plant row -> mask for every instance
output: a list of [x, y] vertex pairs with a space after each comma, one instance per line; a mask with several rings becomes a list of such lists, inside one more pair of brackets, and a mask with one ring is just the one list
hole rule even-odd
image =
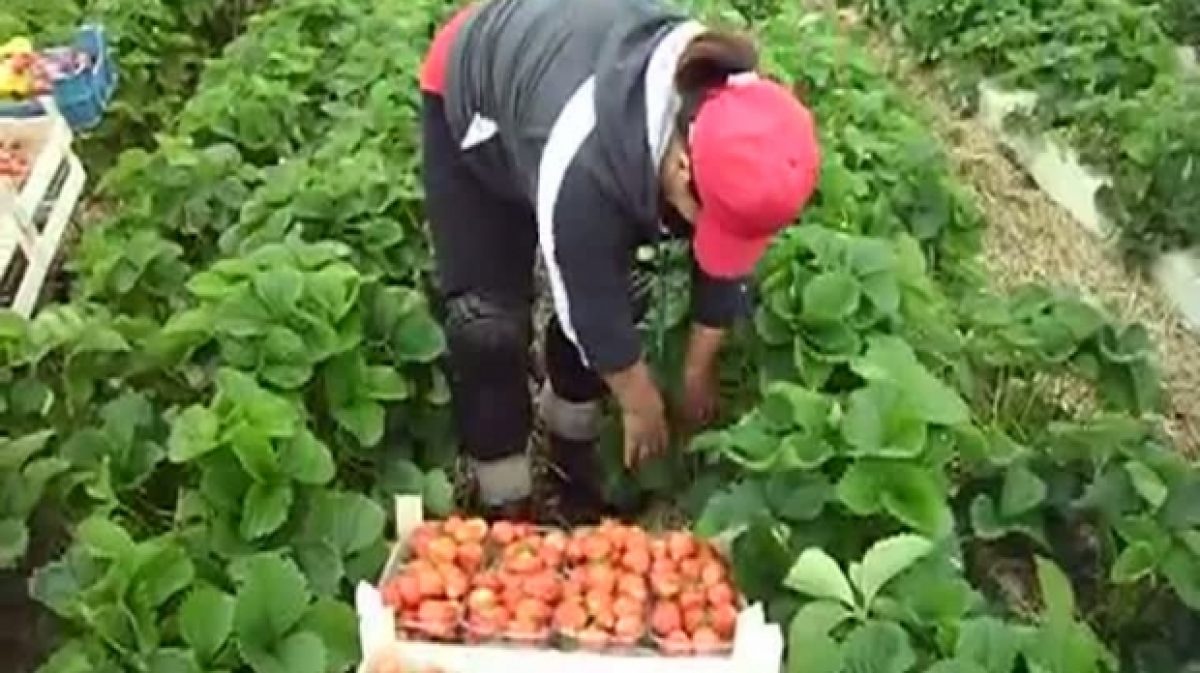
[[1059, 3], [1036, 0], [972, 1], [948, 3], [937, 0], [867, 0], [860, 3], [882, 21], [902, 28], [906, 42], [927, 62], [950, 62], [960, 83], [973, 88], [983, 78], [993, 78], [1002, 86], [1032, 90], [1039, 94], [1035, 109], [1019, 121], [1039, 132], [1047, 130], [1080, 152], [1083, 162], [1112, 177], [1112, 185], [1098, 192], [1099, 206], [1118, 231], [1124, 248], [1136, 259], [1151, 260], [1158, 254], [1200, 244], [1199, 176], [1190, 168], [1200, 156], [1200, 137], [1195, 123], [1200, 106], [1200, 82], [1183, 72], [1174, 42], [1164, 33], [1156, 5], [1125, 0], [1068, 0]]
[[345, 601], [355, 581], [375, 578], [385, 557], [383, 500], [392, 493], [421, 493], [432, 512], [445, 513], [453, 506], [446, 382], [435, 365], [445, 345], [421, 284], [429, 258], [421, 233], [415, 170], [416, 89], [411, 77], [432, 28], [444, 13], [441, 3], [302, 0], [264, 11], [204, 69], [194, 93], [151, 148], [125, 151], [100, 186], [110, 214], [86, 230], [70, 264], [73, 290], [70, 304], [45, 307], [29, 322], [6, 313], [0, 320], [0, 424], [8, 438], [0, 442], [0, 474], [7, 489], [0, 505], [0, 565], [17, 565], [31, 542], [28, 522], [41, 503], [67, 536], [65, 554], [31, 573], [31, 593], [62, 619], [65, 638], [43, 671], [343, 671], [358, 662], [355, 612]]
[[817, 202], [799, 226], [774, 245], [758, 271], [756, 320], [729, 363], [729, 379], [743, 381], [738, 412], [724, 427], [698, 436], [688, 449], [703, 465], [687, 502], [695, 507], [699, 534], [731, 536], [737, 586], [770, 606], [771, 616], [789, 629], [789, 671], [958, 672], [1176, 670], [1191, 659], [1186, 634], [1198, 624], [1200, 559], [1193, 506], [1200, 472], [1172, 449], [1156, 421], [1160, 388], [1148, 338], [1142, 327], [1116, 324], [1101, 310], [1071, 291], [1029, 285], [1005, 296], [992, 293], [972, 265], [972, 236], [981, 224], [977, 210], [950, 176], [929, 132], [900, 92], [880, 74], [862, 47], [839, 31], [836, 19], [778, 6], [757, 14], [742, 6], [723, 13], [747, 20], [765, 48], [769, 69], [804, 93], [824, 128], [825, 172]]
[[1140, 4], [1145, 4], [1157, 7], [1160, 19], [1169, 35], [1183, 46], [1194, 48], [1200, 46], [1200, 8], [1193, 2], [1186, 0], [1135, 0]]

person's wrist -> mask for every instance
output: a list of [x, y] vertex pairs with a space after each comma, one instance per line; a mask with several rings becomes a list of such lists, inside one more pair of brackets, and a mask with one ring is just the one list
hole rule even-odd
[[686, 362], [684, 366], [683, 373], [685, 380], [692, 380], [694, 381], [707, 379], [712, 377], [715, 369], [712, 362], [698, 361], [696, 362]]
[[648, 385], [645, 389], [641, 390], [635, 395], [620, 401], [623, 414], [648, 418], [652, 418], [665, 413], [665, 405], [661, 395], [654, 385]]

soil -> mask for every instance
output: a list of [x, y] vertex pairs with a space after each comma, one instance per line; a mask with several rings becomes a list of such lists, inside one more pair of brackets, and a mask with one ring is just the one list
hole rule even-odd
[[31, 547], [22, 565], [16, 569], [0, 572], [0, 671], [7, 673], [33, 673], [48, 657], [58, 636], [57, 624], [52, 614], [28, 595], [28, 579], [35, 569], [55, 558], [61, 552], [60, 543], [64, 536], [61, 526], [53, 516], [44, 511], [36, 514], [32, 522]]
[[1179, 450], [1191, 457], [1200, 456], [1200, 336], [1189, 330], [1163, 295], [1144, 274], [1125, 265], [1110, 244], [1084, 232], [1065, 210], [1053, 203], [1006, 154], [994, 135], [974, 118], [962, 116], [948, 100], [942, 82], [949, 80], [943, 68], [916, 65], [890, 37], [872, 32], [868, 47], [888, 74], [921, 109], [946, 152], [953, 172], [973, 191], [988, 223], [984, 238], [984, 261], [998, 290], [1009, 289], [1028, 282], [1078, 288], [1123, 321], [1142, 323], [1149, 330], [1156, 348], [1167, 399], [1164, 406], [1164, 424]]

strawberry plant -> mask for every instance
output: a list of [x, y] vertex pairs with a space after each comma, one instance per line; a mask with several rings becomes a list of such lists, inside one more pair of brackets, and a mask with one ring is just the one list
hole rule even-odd
[[40, 501], [48, 483], [71, 468], [70, 464], [61, 457], [42, 455], [53, 431], [43, 431], [15, 438], [0, 437], [0, 483], [3, 487], [0, 497], [0, 569], [12, 568], [24, 555], [29, 543], [29, 533], [27, 521]]
[[1099, 204], [1121, 233], [1124, 246], [1136, 259], [1147, 260], [1164, 251], [1190, 247], [1200, 241], [1200, 230], [1196, 229], [1195, 174], [1188, 168], [1200, 152], [1200, 143], [1185, 130], [1193, 127], [1198, 84], [1180, 70], [1175, 45], [1164, 35], [1155, 4], [1117, 0], [1072, 0], [1068, 2], [966, 2], [868, 0], [860, 3], [884, 21], [899, 23], [912, 47], [927, 61], [947, 61], [955, 67], [958, 76], [972, 86], [981, 78], [995, 78], [1003, 85], [1034, 90], [1039, 96], [1034, 112], [1024, 121], [1036, 130], [1054, 132], [1082, 153], [1083, 160], [1114, 177], [1114, 186], [1101, 190]]
[[64, 644], [43, 667], [49, 671], [210, 670], [245, 665], [257, 673], [282, 670], [323, 672], [341, 670], [357, 659], [354, 614], [347, 606], [313, 596], [295, 564], [275, 554], [252, 555], [231, 564], [232, 587], [220, 587], [201, 581], [200, 570], [189, 558], [185, 548], [173, 534], [138, 541], [113, 521], [94, 517], [79, 524], [77, 541], [60, 560], [40, 570], [33, 579], [33, 594], [57, 614], [84, 627], [85, 634]]

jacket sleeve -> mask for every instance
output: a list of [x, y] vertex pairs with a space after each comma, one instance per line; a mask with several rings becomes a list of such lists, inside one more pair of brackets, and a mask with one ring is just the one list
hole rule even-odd
[[579, 350], [584, 364], [601, 375], [616, 372], [635, 364], [642, 355], [640, 337], [636, 327], [630, 284], [633, 254], [632, 233], [629, 222], [596, 184], [583, 164], [576, 162], [567, 169], [552, 209], [538, 208], [539, 241], [557, 316], [564, 332]]
[[748, 278], [730, 279], [721, 279], [710, 276], [702, 271], [693, 257], [692, 266], [692, 318], [694, 322], [707, 327], [718, 328], [729, 327], [737, 321], [750, 315], [752, 306], [749, 296]]

